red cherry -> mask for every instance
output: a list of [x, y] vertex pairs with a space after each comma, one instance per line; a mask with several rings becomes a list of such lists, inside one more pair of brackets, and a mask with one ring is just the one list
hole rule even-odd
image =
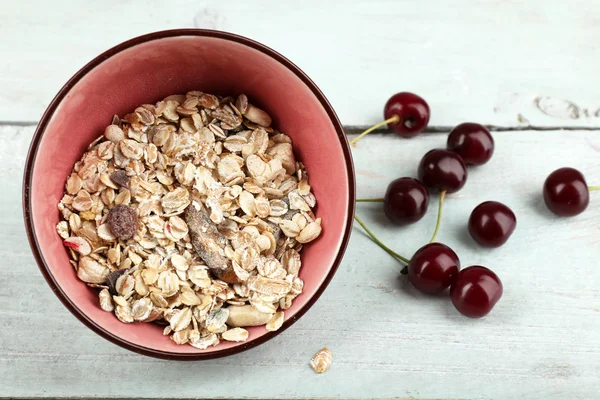
[[447, 148], [459, 154], [467, 165], [483, 165], [490, 159], [494, 151], [494, 141], [489, 131], [481, 125], [476, 123], [463, 123], [456, 126], [450, 133], [447, 140]]
[[413, 256], [408, 264], [408, 278], [415, 287], [424, 293], [433, 294], [439, 293], [448, 288], [452, 283], [459, 271], [460, 267], [460, 262], [458, 257], [454, 251], [444, 244], [438, 243], [429, 243], [418, 250]]
[[444, 190], [448, 193], [452, 193], [456, 192], [462, 188], [466, 182], [467, 178], [467, 171], [465, 163], [457, 153], [443, 149], [434, 149], [426, 153], [421, 160], [418, 169], [418, 176], [425, 186], [433, 190]]
[[516, 228], [516, 217], [514, 213], [510, 208], [503, 204], [495, 201], [487, 201], [477, 206], [471, 213], [468, 223], [468, 229], [472, 238], [481, 245], [485, 247], [499, 247], [505, 243]]
[[560, 216], [574, 216], [584, 211], [587, 207], [589, 203], [589, 190], [583, 174], [577, 170], [572, 168], [560, 168], [549, 175], [544, 184], [543, 193], [545, 202], [548, 208], [554, 213]]
[[470, 266], [460, 271], [450, 289], [450, 297], [456, 309], [464, 315], [473, 318], [480, 318], [488, 314], [501, 297], [503, 292], [503, 287], [501, 282], [497, 275], [486, 267], [480, 266]]
[[389, 128], [400, 136], [407, 138], [413, 137], [419, 134], [428, 124], [430, 117], [430, 110], [428, 105], [423, 98], [412, 93], [408, 92], [400, 92], [392, 96], [387, 102], [384, 109], [384, 118], [387, 120], [395, 116], [399, 118], [398, 122], [388, 123]]
[[429, 193], [422, 183], [415, 179], [406, 177], [396, 179], [389, 184], [386, 191], [384, 199], [384, 212], [389, 219], [396, 224], [401, 225], [411, 224], [421, 219], [425, 214], [427, 210], [429, 199]]

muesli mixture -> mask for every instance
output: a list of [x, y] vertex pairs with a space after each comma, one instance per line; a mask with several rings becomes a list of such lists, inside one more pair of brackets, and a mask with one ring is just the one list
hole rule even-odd
[[155, 322], [165, 324], [164, 333], [177, 343], [205, 349], [222, 341], [245, 341], [249, 336], [244, 327], [264, 325], [269, 332], [279, 329], [284, 321], [284, 313], [303, 289], [303, 282], [298, 276], [301, 265], [300, 252], [304, 244], [316, 239], [321, 234], [321, 221], [312, 211], [316, 203], [303, 164], [295, 160], [291, 138], [271, 127], [271, 116], [251, 104], [243, 93], [237, 99], [193, 91], [183, 95], [172, 95], [153, 105], [145, 104], [121, 119], [115, 116], [103, 135], [90, 145], [67, 179], [65, 194], [58, 205], [62, 218], [56, 229], [63, 239], [80, 280], [99, 290], [99, 307], [108, 312], [113, 312], [121, 322]]

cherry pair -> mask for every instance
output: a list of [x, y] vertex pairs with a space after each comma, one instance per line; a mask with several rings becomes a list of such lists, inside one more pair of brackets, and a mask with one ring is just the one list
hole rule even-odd
[[502, 296], [503, 288], [501, 281], [494, 272], [483, 266], [471, 266], [461, 270], [459, 258], [452, 249], [442, 243], [429, 243], [417, 251], [409, 261], [407, 269], [409, 279], [414, 286], [421, 291], [428, 294], [438, 294], [450, 287], [450, 297], [456, 309], [464, 315], [475, 318], [479, 318], [487, 315]]
[[359, 217], [355, 215], [356, 220], [375, 243], [395, 258], [407, 264], [406, 273], [410, 282], [419, 290], [427, 294], [438, 294], [450, 288], [450, 296], [454, 306], [463, 315], [474, 318], [479, 318], [487, 315], [502, 296], [503, 288], [501, 281], [494, 272], [485, 267], [477, 265], [460, 270], [460, 262], [458, 257], [452, 249], [441, 243], [428, 243], [417, 251], [410, 260], [400, 255], [385, 245], [373, 234]]

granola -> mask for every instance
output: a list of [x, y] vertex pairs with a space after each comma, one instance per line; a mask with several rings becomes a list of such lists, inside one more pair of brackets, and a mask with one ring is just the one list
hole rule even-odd
[[249, 335], [245, 327], [266, 325], [266, 330], [275, 331], [283, 325], [285, 311], [303, 290], [303, 282], [298, 276], [301, 266], [300, 252], [304, 244], [316, 239], [321, 234], [321, 221], [313, 212], [316, 202], [303, 164], [295, 159], [291, 138], [271, 127], [272, 119], [266, 112], [251, 104], [243, 93], [237, 99], [193, 91], [183, 95], [171, 95], [155, 104], [144, 104], [122, 118], [115, 116], [100, 138], [91, 143], [66, 180], [65, 193], [58, 205], [62, 218], [56, 229], [69, 253], [78, 278], [99, 291], [99, 306], [123, 322], [161, 322], [167, 335], [177, 344], [188, 344], [203, 350], [222, 341], [246, 341]]

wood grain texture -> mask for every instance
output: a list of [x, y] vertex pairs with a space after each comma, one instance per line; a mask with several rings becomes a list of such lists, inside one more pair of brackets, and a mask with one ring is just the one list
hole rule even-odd
[[26, 0], [18, 4], [4, 1], [0, 7], [0, 50], [0, 121], [37, 121], [50, 100], [73, 73], [101, 52], [127, 39], [156, 30], [192, 27], [224, 30], [245, 35], [276, 49], [296, 63], [321, 86], [346, 126], [366, 126], [380, 121], [384, 102], [395, 92], [405, 90], [417, 92], [431, 104], [433, 126], [450, 126], [469, 120], [502, 127], [600, 127], [600, 81], [596, 80], [600, 48], [597, 44], [600, 31], [597, 3], [589, 0], [471, 1], [376, 0], [365, 2], [307, 0], [293, 3], [269, 0], [183, 0], [175, 2], [135, 0], [128, 1], [112, 0], [98, 2]]
[[[426, 297], [415, 291], [398, 273], [401, 267], [355, 227], [345, 259], [327, 291], [311, 310], [288, 331], [256, 349], [224, 359], [191, 363], [162, 361], [135, 355], [107, 342], [84, 327], [59, 302], [41, 276], [28, 247], [21, 215], [21, 177], [26, 152], [34, 127], [0, 127], [0, 209], [4, 218], [0, 235], [0, 317], [4, 325], [0, 333], [0, 397], [253, 398], [347, 398], [565, 400], [595, 399], [600, 385], [600, 299], [596, 283], [600, 281], [600, 193], [594, 193], [589, 209], [577, 218], [555, 219], [541, 203], [541, 185], [547, 174], [557, 167], [568, 165], [584, 171], [590, 184], [600, 184], [600, 135], [591, 131], [505, 132], [496, 133], [497, 151], [488, 165], [472, 170], [465, 188], [447, 198], [439, 239], [455, 249], [464, 265], [483, 264], [495, 270], [504, 282], [505, 294], [491, 315], [479, 321], [459, 316], [446, 297]], [[444, 134], [427, 134], [411, 141], [383, 135], [368, 136], [354, 148], [359, 197], [381, 196], [391, 178], [415, 175], [417, 162], [428, 149], [445, 145]], [[465, 223], [474, 206], [489, 198], [508, 204], [518, 216], [518, 227], [508, 243], [497, 250], [478, 249], [466, 234]], [[357, 212], [387, 244], [407, 257], [430, 238], [436, 216], [435, 199], [421, 223], [400, 230], [389, 226], [377, 204], [359, 204]], [[324, 375], [316, 375], [307, 364], [313, 353], [325, 345], [333, 351], [333, 366]]]

